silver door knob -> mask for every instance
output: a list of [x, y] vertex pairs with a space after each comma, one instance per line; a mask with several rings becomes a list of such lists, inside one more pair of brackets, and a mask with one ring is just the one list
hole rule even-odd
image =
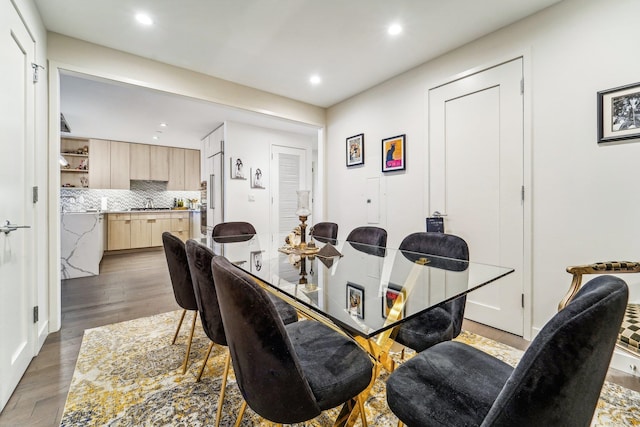
[[4, 232], [7, 236], [10, 232], [14, 231], [19, 228], [30, 228], [30, 226], [22, 226], [11, 224], [9, 220], [6, 220], [4, 224], [0, 227], [0, 232]]

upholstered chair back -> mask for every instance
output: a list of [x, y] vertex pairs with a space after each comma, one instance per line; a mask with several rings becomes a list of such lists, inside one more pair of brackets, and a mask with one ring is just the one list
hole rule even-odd
[[386, 255], [386, 251], [387, 233], [385, 229], [372, 226], [363, 226], [353, 229], [347, 236], [346, 241], [348, 242], [356, 249], [363, 252], [381, 257]]
[[[458, 336], [461, 332], [466, 302], [466, 295], [454, 300], [440, 304], [432, 309], [408, 321], [400, 326], [394, 340], [417, 351], [421, 351], [443, 341], [450, 340]], [[416, 232], [405, 237], [399, 246], [402, 254], [411, 261], [415, 261], [427, 254], [436, 256], [429, 259], [428, 267], [457, 271], [462, 271], [468, 268], [469, 252], [468, 246], [465, 240], [456, 235], [434, 232]]]
[[215, 256], [212, 250], [206, 246], [190, 238], [186, 243], [186, 249], [189, 268], [191, 274], [196, 300], [204, 331], [211, 341], [220, 345], [227, 345], [227, 340], [225, 334], [219, 307], [218, 300], [211, 270], [211, 261]]
[[248, 275], [223, 257], [215, 257], [211, 264], [225, 330], [237, 383], [249, 407], [267, 419], [276, 422], [296, 423], [311, 419], [319, 415], [321, 411], [306, 380], [303, 376], [298, 360], [283, 323], [273, 303], [266, 292]]
[[337, 241], [338, 228], [338, 224], [331, 222], [320, 222], [313, 225], [310, 233], [313, 238], [319, 242], [335, 244]]
[[628, 288], [624, 281], [614, 276], [600, 276], [590, 281], [582, 287], [571, 302], [548, 322], [532, 342], [506, 383], [483, 422], [482, 426], [506, 425], [589, 426], [604, 382], [628, 299]]
[[235, 221], [237, 222], [226, 222], [215, 225], [212, 232], [213, 241], [224, 243], [244, 241], [251, 239], [256, 233], [256, 231], [253, 225], [247, 222]]
[[198, 309], [186, 254], [185, 243], [178, 237], [168, 232], [164, 232], [162, 235], [163, 244], [171, 282], [176, 302], [182, 308], [188, 310], [196, 310]]

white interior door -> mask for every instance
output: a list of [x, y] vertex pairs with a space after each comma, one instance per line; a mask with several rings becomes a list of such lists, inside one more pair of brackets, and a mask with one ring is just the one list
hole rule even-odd
[[298, 217], [295, 213], [297, 209], [297, 190], [308, 190], [306, 177], [307, 153], [305, 149], [280, 146], [273, 145], [272, 149], [271, 176], [271, 184], [272, 208], [271, 219], [272, 241], [278, 241], [278, 236], [290, 233], [300, 222]]
[[436, 88], [429, 91], [430, 197], [430, 210], [446, 213], [445, 232], [458, 235], [468, 242], [471, 261], [512, 267], [516, 272], [468, 295], [465, 317], [519, 335], [523, 334], [524, 322], [522, 305], [524, 252], [524, 213], [522, 196], [523, 182], [523, 101], [521, 92], [522, 60], [518, 59]]
[[[0, 105], [0, 128], [3, 132], [0, 141], [0, 218], [2, 225], [7, 220], [16, 225], [32, 225], [32, 206], [28, 197], [32, 183], [33, 166], [34, 112], [34, 94], [31, 65], [34, 61], [35, 44], [10, 1], [3, 1], [0, 7], [0, 62], [2, 66], [2, 77], [0, 81], [0, 93], [3, 99]], [[30, 362], [34, 352], [37, 331], [32, 314], [32, 308], [35, 297], [34, 282], [31, 265], [33, 259], [32, 230], [20, 228], [7, 234], [0, 231], [0, 410], [4, 407]]]

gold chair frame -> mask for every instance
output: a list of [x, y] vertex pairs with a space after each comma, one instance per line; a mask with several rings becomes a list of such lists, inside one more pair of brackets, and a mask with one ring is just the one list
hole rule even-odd
[[[580, 287], [582, 282], [582, 276], [586, 274], [612, 274], [635, 273], [640, 273], [640, 262], [616, 261], [610, 261], [608, 262], [599, 262], [593, 264], [567, 267], [566, 271], [573, 275], [572, 281], [569, 290], [559, 304], [558, 311], [562, 310], [574, 298]], [[616, 347], [629, 353], [640, 358], [640, 352], [627, 346], [618, 340], [616, 343]]]

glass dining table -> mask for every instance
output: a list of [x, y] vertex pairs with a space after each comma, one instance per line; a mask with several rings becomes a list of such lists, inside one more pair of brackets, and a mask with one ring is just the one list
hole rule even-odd
[[[395, 329], [404, 322], [440, 304], [454, 299], [496, 281], [513, 272], [512, 268], [454, 259], [390, 248], [385, 248], [349, 242], [337, 242], [333, 245], [314, 242], [315, 248], [292, 247], [285, 243], [285, 236], [275, 241], [270, 235], [258, 235], [228, 236], [215, 239], [210, 236], [206, 238], [206, 244], [218, 255], [224, 256], [249, 274], [267, 290], [293, 305], [303, 316], [320, 321], [332, 328], [353, 337], [376, 361], [376, 378], [381, 366], [390, 371], [394, 370], [394, 360], [390, 355]], [[345, 405], [343, 420], [335, 425], [352, 425], [357, 406]]]

